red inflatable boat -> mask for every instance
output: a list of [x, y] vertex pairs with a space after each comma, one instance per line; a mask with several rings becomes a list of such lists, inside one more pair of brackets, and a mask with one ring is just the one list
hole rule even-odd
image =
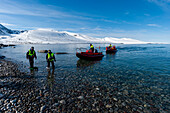
[[85, 51], [87, 52], [79, 52], [81, 53], [77, 52], [76, 55], [77, 57], [81, 59], [90, 60], [101, 60], [104, 55], [103, 56], [102, 52], [94, 53], [90, 52], [90, 50]]
[[111, 47], [113, 48], [106, 47], [106, 53], [116, 53], [117, 51], [118, 50], [114, 47], [115, 48]]

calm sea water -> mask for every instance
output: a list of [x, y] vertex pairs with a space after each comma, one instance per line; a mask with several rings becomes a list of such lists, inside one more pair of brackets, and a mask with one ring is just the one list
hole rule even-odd
[[[109, 44], [94, 44], [94, 47], [100, 47], [100, 51], [105, 55], [102, 60], [98, 61], [87, 61], [81, 60], [76, 57], [76, 49], [81, 47], [85, 48], [89, 48], [89, 44], [54, 44], [56, 45], [17, 45], [16, 48], [5, 48], [0, 50], [1, 54], [6, 56], [9, 59], [19, 64], [21, 70], [30, 73], [28, 68], [30, 64], [26, 58], [26, 53], [31, 46], [34, 46], [36, 51], [40, 50], [51, 49], [53, 53], [60, 52], [66, 52], [70, 54], [55, 55], [56, 58], [54, 74], [55, 80], [56, 83], [63, 82], [68, 76], [73, 77], [73, 75], [84, 79], [84, 78], [88, 81], [93, 85], [100, 85], [111, 88], [115, 88], [115, 87], [119, 89], [119, 91], [123, 90], [127, 90], [131, 94], [140, 95], [141, 98], [147, 98], [142, 96], [146, 94], [150, 94], [148, 98], [154, 98], [156, 104], [161, 103], [160, 108], [164, 107], [168, 108], [170, 89], [170, 45], [155, 45], [151, 44], [145, 45], [123, 45], [125, 44], [116, 45], [119, 51], [115, 54], [106, 54], [105, 48]], [[37, 56], [38, 58], [35, 62], [35, 66], [39, 67], [38, 72], [34, 72], [34, 76], [36, 77], [38, 83], [40, 79], [48, 79], [47, 76], [49, 73], [46, 69], [47, 62], [45, 58], [46, 54], [37, 52]], [[64, 87], [71, 87], [71, 81]], [[155, 97], [156, 94], [159, 97]]]

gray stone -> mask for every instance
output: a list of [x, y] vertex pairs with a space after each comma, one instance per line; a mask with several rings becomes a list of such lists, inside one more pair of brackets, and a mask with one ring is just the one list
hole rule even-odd
[[45, 104], [44, 107], [43, 105], [40, 109], [40, 113], [43, 113], [46, 108]]
[[78, 99], [84, 99], [84, 97], [83, 96], [79, 96]]
[[62, 100], [58, 103], [65, 104], [66, 104], [65, 100]]
[[4, 96], [5, 95], [0, 93], [0, 99], [4, 97]]

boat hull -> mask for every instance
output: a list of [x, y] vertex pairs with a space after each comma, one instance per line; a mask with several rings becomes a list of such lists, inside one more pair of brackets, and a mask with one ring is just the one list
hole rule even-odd
[[102, 59], [104, 55], [101, 53], [90, 53], [83, 52], [79, 53], [76, 53], [76, 56], [81, 59], [90, 60], [101, 60]]
[[107, 54], [112, 53], [116, 53], [118, 51], [116, 50], [106, 50], [106, 52]]

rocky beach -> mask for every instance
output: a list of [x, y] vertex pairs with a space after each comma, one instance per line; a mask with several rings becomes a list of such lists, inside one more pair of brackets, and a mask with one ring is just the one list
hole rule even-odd
[[[1, 77], [0, 86], [0, 111], [8, 113], [9, 112], [39, 112], [43, 113], [44, 112], [102, 112], [112, 112], [116, 113], [123, 112], [143, 112], [147, 113], [158, 112], [169, 112], [161, 108], [165, 107], [160, 108], [155, 105], [154, 100], [158, 98], [153, 94], [152, 98], [147, 97], [150, 94], [146, 94], [145, 98], [140, 98], [140, 94], [137, 96], [132, 94], [127, 90], [118, 91], [118, 88], [111, 84], [114, 88], [111, 89], [106, 87], [107, 84], [103, 86], [96, 86], [96, 84], [90, 84], [90, 82], [84, 79], [78, 78], [73, 75], [64, 79], [68, 80], [59, 85], [53, 85], [55, 84], [52, 77], [49, 73], [49, 84], [41, 87], [37, 85], [36, 79], [32, 76], [19, 71], [14, 63], [7, 61], [1, 60], [0, 66], [1, 70], [0, 79]], [[64, 88], [64, 86], [70, 83], [73, 85], [68, 88]], [[142, 102], [143, 99], [146, 99], [145, 102]], [[42, 85], [44, 81], [42, 78]]]

